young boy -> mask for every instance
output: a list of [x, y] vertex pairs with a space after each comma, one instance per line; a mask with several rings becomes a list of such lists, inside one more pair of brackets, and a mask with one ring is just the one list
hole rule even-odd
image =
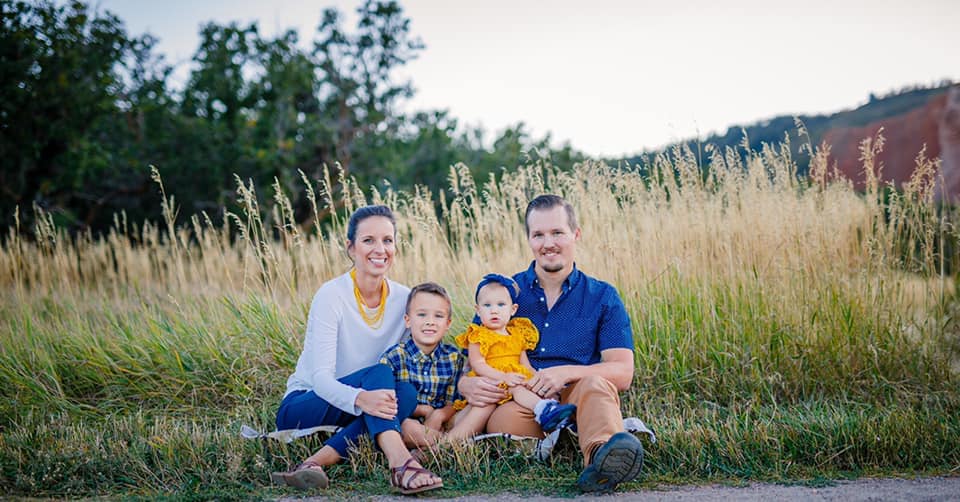
[[[428, 446], [436, 443], [442, 434], [443, 426], [455, 413], [453, 405], [457, 396], [456, 385], [461, 375], [467, 356], [453, 345], [442, 341], [451, 323], [451, 300], [445, 289], [437, 284], [428, 282], [413, 287], [408, 297], [404, 318], [406, 326], [410, 331], [411, 337], [388, 348], [380, 358], [380, 363], [391, 367], [397, 381], [408, 381], [418, 389], [418, 404], [411, 419], [404, 420], [401, 425], [409, 446]], [[423, 419], [422, 425], [415, 419]]]

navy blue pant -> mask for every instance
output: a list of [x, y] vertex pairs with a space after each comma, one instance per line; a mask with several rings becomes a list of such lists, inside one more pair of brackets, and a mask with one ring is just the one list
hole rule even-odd
[[324, 425], [334, 425], [342, 428], [324, 444], [334, 448], [344, 459], [347, 455], [347, 449], [350, 444], [355, 444], [361, 435], [368, 434], [375, 443], [376, 435], [388, 430], [400, 431], [400, 423], [413, 414], [417, 404], [417, 392], [414, 386], [408, 382], [396, 382], [391, 367], [381, 364], [377, 364], [360, 370], [337, 380], [342, 383], [369, 391], [387, 389], [395, 389], [398, 402], [398, 412], [396, 418], [391, 420], [371, 416], [364, 413], [356, 416], [339, 409], [318, 396], [312, 391], [302, 390], [292, 392], [285, 397], [279, 407], [276, 419], [277, 430], [296, 429], [304, 429]]

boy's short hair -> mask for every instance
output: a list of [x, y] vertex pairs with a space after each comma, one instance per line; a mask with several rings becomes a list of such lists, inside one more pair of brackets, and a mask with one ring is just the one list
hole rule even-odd
[[409, 309], [413, 299], [417, 294], [424, 293], [434, 294], [443, 298], [446, 302], [448, 306], [448, 316], [452, 316], [452, 302], [450, 296], [444, 288], [438, 284], [433, 282], [427, 282], [416, 285], [412, 288], [407, 299], [404, 313], [409, 315]]

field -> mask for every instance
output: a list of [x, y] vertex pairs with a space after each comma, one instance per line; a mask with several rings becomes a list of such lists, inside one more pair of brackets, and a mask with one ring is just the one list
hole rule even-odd
[[[269, 471], [289, 468], [320, 445], [316, 438], [287, 445], [240, 438], [241, 424], [271, 431], [275, 411], [300, 350], [309, 301], [319, 284], [350, 267], [343, 245], [346, 217], [359, 204], [384, 201], [399, 214], [399, 253], [391, 278], [410, 285], [432, 279], [448, 287], [455, 301], [454, 333], [472, 316], [472, 287], [485, 272], [513, 273], [531, 261], [522, 230], [522, 212], [531, 196], [546, 192], [561, 193], [577, 207], [584, 237], [578, 248], [578, 267], [617, 286], [634, 323], [636, 372], [633, 388], [622, 395], [625, 414], [638, 416], [657, 431], [659, 442], [647, 446], [645, 474], [626, 490], [656, 483], [757, 480], [818, 483], [825, 479], [905, 473], [956, 474], [960, 468], [960, 311], [955, 290], [957, 215], [931, 203], [936, 163], [920, 157], [914, 181], [898, 193], [876, 181], [875, 154], [883, 141], [875, 137], [862, 144], [864, 168], [872, 175], [865, 194], [830, 176], [826, 151], [815, 152], [810, 177], [799, 178], [787, 144], [748, 154], [708, 151], [702, 161], [693, 152], [677, 151], [637, 171], [588, 162], [563, 171], [542, 160], [475, 183], [464, 165], [450, 169], [451, 197], [422, 192], [369, 192], [345, 180], [346, 200], [322, 223], [304, 229], [294, 224], [286, 196], [271, 192], [273, 210], [263, 212], [254, 189], [237, 180], [242, 209], [218, 227], [203, 215], [178, 214], [174, 187], [164, 187], [166, 222], [134, 224], [118, 214], [114, 231], [105, 237], [69, 236], [40, 211], [31, 240], [11, 228], [0, 250], [0, 493], [39, 497], [120, 496], [128, 497], [259, 498], [289, 493], [269, 484]], [[572, 494], [581, 459], [571, 442], [562, 443], [548, 463], [537, 462], [512, 444], [488, 442], [441, 450], [430, 463], [445, 479], [446, 496], [504, 491]], [[349, 461], [330, 470], [333, 496], [375, 495], [388, 492], [384, 460], [367, 445]], [[319, 215], [329, 208], [330, 181], [306, 182]]]

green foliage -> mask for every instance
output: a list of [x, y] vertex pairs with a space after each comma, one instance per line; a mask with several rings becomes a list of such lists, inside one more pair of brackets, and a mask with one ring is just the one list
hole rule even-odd
[[[581, 158], [567, 146], [553, 153], [549, 137], [535, 141], [520, 125], [506, 130], [488, 145], [481, 130], [461, 130], [445, 111], [416, 112], [409, 116], [397, 112], [401, 101], [413, 95], [412, 83], [396, 81], [396, 72], [424, 48], [398, 2], [367, 0], [358, 9], [357, 25], [350, 30], [343, 26], [341, 13], [334, 8], [323, 11], [311, 49], [301, 49], [296, 31], [288, 31], [272, 38], [262, 36], [257, 25], [207, 23], [202, 27], [190, 77], [182, 91], [170, 88], [167, 81], [172, 69], [155, 51], [156, 39], [148, 35], [132, 38], [113, 14], [93, 12], [82, 0], [63, 5], [51, 2], [4, 2], [0, 58], [0, 185], [0, 225], [13, 225], [15, 208], [27, 216], [35, 203], [74, 231], [88, 229], [103, 232], [111, 228], [113, 215], [123, 211], [131, 221], [161, 220], [159, 198], [150, 181], [150, 166], [155, 166], [169, 185], [177, 187], [177, 205], [189, 214], [204, 212], [217, 224], [238, 207], [234, 176], [262, 188], [276, 184], [290, 195], [295, 221], [307, 224], [314, 216], [300, 173], [317, 183], [327, 170], [332, 173], [331, 198], [343, 202], [341, 177], [355, 177], [362, 186], [390, 186], [411, 189], [419, 183], [436, 192], [444, 189], [450, 166], [470, 161], [483, 177], [520, 165], [533, 151], [567, 165]], [[34, 222], [21, 218], [21, 229], [29, 229]]]
[[[902, 196], [872, 191], [864, 199], [837, 187], [796, 182], [797, 158], [782, 144], [783, 133], [748, 132], [749, 139], [771, 143], [746, 158], [730, 150], [681, 148], [649, 165], [650, 179], [592, 164], [565, 169], [581, 157], [568, 146], [553, 149], [549, 138], [535, 139], [520, 122], [487, 141], [485, 130], [463, 128], [443, 110], [403, 116], [393, 110], [411, 87], [393, 81], [394, 72], [421, 49], [396, 2], [366, 2], [355, 32], [344, 31], [337, 11], [325, 10], [313, 51], [303, 51], [293, 31], [265, 40], [255, 26], [205, 25], [190, 81], [181, 93], [167, 88], [170, 69], [153, 51], [155, 39], [129, 37], [116, 17], [91, 14], [85, 3], [1, 2], [0, 123], [0, 209], [9, 223], [18, 204], [24, 232], [37, 223], [31, 244], [12, 231], [2, 245], [0, 281], [10, 286], [0, 305], [0, 493], [27, 496], [126, 496], [230, 499], [287, 495], [267, 485], [267, 472], [289, 468], [318, 446], [317, 438], [289, 445], [243, 440], [237, 432], [241, 423], [270, 430], [285, 376], [295, 364], [308, 303], [302, 293], [338, 267], [337, 224], [350, 204], [386, 199], [402, 216], [407, 278], [430, 274], [454, 284], [468, 284], [467, 277], [518, 249], [514, 232], [529, 191], [547, 189], [569, 195], [595, 230], [593, 260], [623, 291], [637, 338], [635, 387], [622, 395], [624, 411], [649, 421], [660, 440], [648, 446], [645, 483], [710, 480], [791, 480], [877, 473], [951, 472], [959, 463], [957, 299], [948, 280], [941, 278], [936, 296], [928, 279], [951, 260], [955, 213], [933, 213], [922, 184]], [[575, 446], [565, 439], [547, 465], [532, 461], [524, 447], [499, 442], [441, 450], [429, 463], [445, 478], [448, 494], [516, 491], [571, 495], [580, 460]], [[387, 493], [383, 458], [366, 444], [352, 460], [330, 469], [335, 497]], [[852, 224], [828, 235], [830, 242], [852, 242], [855, 258], [846, 260], [843, 247], [814, 248], [815, 229], [794, 229], [819, 217]], [[312, 189], [335, 161], [360, 184]], [[260, 207], [246, 180], [255, 186], [276, 186], [275, 211]], [[162, 200], [149, 177], [154, 163], [178, 198]], [[295, 226], [326, 211], [336, 216], [309, 236]], [[116, 229], [101, 241], [84, 232], [69, 239], [56, 227]], [[192, 232], [175, 228], [178, 210], [197, 215]], [[790, 225], [776, 212], [786, 205], [802, 215]], [[368, 197], [359, 187], [390, 187]], [[167, 219], [167, 233], [145, 221]], [[225, 205], [236, 219], [221, 227]], [[467, 316], [469, 304], [459, 300], [454, 310]], [[768, 234], [750, 247], [739, 242]], [[452, 287], [455, 300], [470, 295]], [[27, 211], [35, 203], [51, 212]], [[619, 239], [642, 233], [643, 241]]]
[[132, 45], [119, 19], [110, 15], [91, 19], [84, 4], [78, 1], [63, 5], [47, 1], [35, 2], [3, 2], [0, 44], [0, 183], [5, 193], [0, 199], [0, 211], [7, 222], [17, 205], [26, 210], [36, 203], [42, 206], [64, 206], [63, 215], [70, 219], [78, 218], [70, 209], [75, 200], [90, 197], [84, 188], [108, 170], [111, 153], [88, 130], [89, 126], [109, 116], [114, 109], [114, 97], [123, 85], [115, 67]]
[[[661, 483], [757, 480], [818, 483], [838, 477], [952, 472], [960, 462], [958, 298], [947, 280], [899, 271], [896, 258], [880, 257], [910, 235], [889, 230], [874, 200], [854, 193], [847, 185], [809, 186], [790, 177], [782, 148], [756, 158], [747, 177], [738, 164], [715, 169], [704, 183], [691, 158], [662, 177], [672, 196], [633, 173], [591, 163], [569, 173], [538, 163], [478, 186], [461, 170], [453, 180], [459, 197], [441, 206], [447, 220], [437, 220], [431, 199], [421, 193], [370, 193], [396, 208], [404, 258], [390, 273], [405, 283], [427, 275], [449, 285], [459, 321], [470, 318], [471, 285], [459, 274], [468, 267], [489, 268], [496, 256], [521, 252], [502, 247], [521, 225], [523, 194], [534, 187], [574, 197], [589, 237], [577, 250], [583, 267], [601, 267], [622, 293], [634, 327], [636, 371], [632, 388], [620, 394], [623, 413], [640, 417], [657, 431], [658, 442], [647, 442], [644, 476], [625, 490]], [[64, 242], [49, 228], [33, 244], [14, 240], [0, 247], [0, 280], [9, 281], [11, 294], [0, 302], [0, 490], [11, 495], [61, 497], [105, 496], [222, 499], [284, 496], [289, 490], [270, 486], [268, 472], [291, 468], [321, 445], [319, 436], [288, 444], [242, 439], [241, 424], [270, 431], [286, 378], [300, 352], [310, 294], [319, 282], [344, 268], [330, 256], [348, 208], [314, 235], [286, 234], [276, 242], [267, 240], [251, 193], [250, 217], [235, 241], [212, 227], [195, 228], [192, 240], [181, 229], [171, 241], [146, 232], [135, 242], [114, 236], [107, 247], [83, 240]], [[429, 456], [428, 465], [445, 479], [444, 496], [509, 492], [573, 496], [582, 458], [574, 442], [566, 435], [545, 464], [531, 458], [532, 444], [499, 439], [440, 449]], [[366, 497], [388, 493], [384, 458], [366, 442], [348, 460], [327, 470], [334, 484], [322, 497]], [[942, 224], [916, 211], [907, 217], [921, 234]], [[893, 198], [882, 202], [891, 213], [909, 213], [919, 201]], [[289, 277], [306, 277], [302, 292], [285, 284]], [[678, 259], [661, 267], [648, 261]], [[103, 255], [117, 256], [116, 261], [96, 262]]]

